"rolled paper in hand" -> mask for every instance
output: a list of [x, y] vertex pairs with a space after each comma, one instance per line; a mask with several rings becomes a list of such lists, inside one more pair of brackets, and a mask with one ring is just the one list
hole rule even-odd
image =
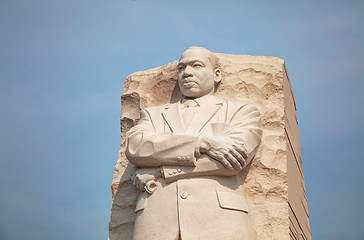
[[157, 184], [155, 180], [149, 180], [146, 184], [144, 188], [145, 188], [146, 192], [150, 193], [148, 194], [153, 194], [157, 189]]

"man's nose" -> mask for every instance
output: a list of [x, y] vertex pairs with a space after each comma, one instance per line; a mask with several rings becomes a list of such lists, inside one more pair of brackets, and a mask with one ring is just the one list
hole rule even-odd
[[188, 66], [184, 69], [182, 76], [183, 78], [192, 77], [193, 75], [192, 71], [191, 73], [191, 68], [192, 67]]

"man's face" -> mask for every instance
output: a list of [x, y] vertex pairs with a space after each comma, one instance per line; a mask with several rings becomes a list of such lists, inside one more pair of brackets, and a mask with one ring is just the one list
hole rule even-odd
[[216, 71], [218, 71], [218, 76], [220, 73], [219, 69], [215, 70], [213, 69], [209, 59], [209, 53], [202, 49], [197, 48], [193, 48], [185, 51], [182, 55], [178, 64], [178, 82], [181, 93], [185, 96], [191, 98], [198, 98], [207, 95], [212, 95], [214, 92], [214, 86], [216, 81], [220, 81], [216, 77]]

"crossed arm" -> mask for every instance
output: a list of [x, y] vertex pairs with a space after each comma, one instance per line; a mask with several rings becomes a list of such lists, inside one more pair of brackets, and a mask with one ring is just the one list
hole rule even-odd
[[[146, 181], [162, 177], [159, 167], [168, 166], [176, 166], [187, 167], [193, 171], [193, 169], [199, 169], [198, 175], [233, 175], [240, 171], [247, 165], [254, 155], [257, 148], [260, 142], [261, 133], [260, 126], [260, 119], [258, 110], [253, 105], [241, 105], [235, 109], [229, 118], [226, 123], [217, 123], [225, 126], [224, 131], [218, 135], [190, 134], [158, 133], [155, 128], [151, 117], [147, 110], [141, 110], [141, 118], [136, 125], [127, 134], [127, 144], [126, 155], [130, 162], [139, 168], [134, 177], [135, 185], [141, 189]], [[219, 164], [206, 164], [206, 161], [217, 161]], [[187, 174], [186, 177], [192, 176]]]

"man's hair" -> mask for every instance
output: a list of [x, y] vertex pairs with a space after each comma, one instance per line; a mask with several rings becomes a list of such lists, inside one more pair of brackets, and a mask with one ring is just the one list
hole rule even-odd
[[216, 54], [207, 49], [202, 47], [193, 46], [186, 49], [187, 50], [196, 48], [206, 51], [208, 53], [208, 57], [213, 69], [217, 69], [217, 68], [221, 70], [220, 66], [220, 62], [218, 56], [217, 58]]

